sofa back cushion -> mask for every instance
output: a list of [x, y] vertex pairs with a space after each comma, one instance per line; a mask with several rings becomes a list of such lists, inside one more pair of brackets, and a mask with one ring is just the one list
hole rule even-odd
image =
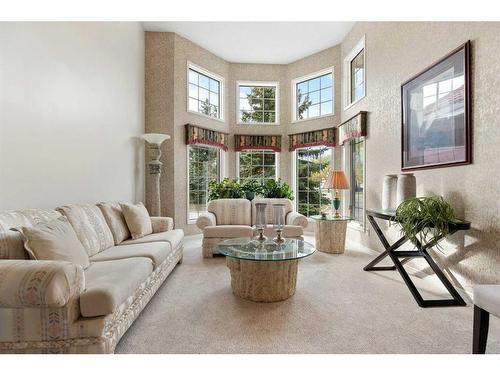
[[92, 256], [105, 249], [114, 246], [114, 241], [112, 233], [107, 224], [103, 215], [98, 207], [94, 205], [67, 205], [56, 208], [57, 210], [67, 217], [76, 233], [78, 238], [84, 247], [89, 257]]
[[101, 211], [105, 219], [107, 224], [111, 231], [113, 236], [115, 245], [117, 245], [126, 240], [130, 238], [130, 232], [124, 217], [120, 203], [116, 202], [100, 202], [102, 203], [97, 203], [97, 205]]
[[256, 208], [255, 203], [267, 203], [265, 214], [266, 218], [266, 224], [274, 224], [274, 214], [272, 204], [285, 204], [285, 217], [288, 213], [293, 211], [293, 206], [292, 202], [288, 199], [284, 198], [257, 198], [252, 201], [252, 225], [255, 225], [256, 217]]
[[66, 261], [82, 266], [85, 270], [89, 265], [89, 258], [83, 246], [79, 240], [73, 228], [66, 217], [62, 216], [55, 220], [45, 223], [40, 223], [33, 226], [22, 226], [15, 229], [22, 234], [24, 238], [24, 246], [32, 260], [41, 260]]
[[153, 233], [152, 225], [150, 216], [146, 208], [142, 202], [136, 204], [122, 203], [120, 204], [126, 223], [130, 231], [132, 239], [137, 239]]
[[56, 219], [62, 215], [58, 212], [51, 209], [25, 209], [27, 210], [9, 211], [0, 212], [0, 259], [28, 259], [28, 254], [25, 249], [22, 235], [18, 232], [9, 229], [21, 226], [32, 226], [36, 224], [48, 222]]
[[251, 225], [251, 203], [246, 199], [219, 199], [210, 201], [207, 208], [207, 211], [212, 212], [216, 217], [216, 225]]

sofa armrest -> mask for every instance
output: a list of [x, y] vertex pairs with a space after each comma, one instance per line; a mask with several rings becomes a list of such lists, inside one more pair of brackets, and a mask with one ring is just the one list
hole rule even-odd
[[201, 230], [208, 226], [216, 226], [216, 215], [210, 212], [206, 212], [206, 213], [201, 214], [197, 219], [196, 223], [197, 227]]
[[301, 228], [305, 228], [308, 226], [308, 222], [307, 218], [303, 215], [297, 212], [293, 211], [294, 212], [289, 212], [286, 217], [286, 224], [289, 225], [295, 225], [303, 227]]
[[0, 308], [64, 307], [70, 300], [78, 297], [85, 287], [84, 273], [81, 266], [68, 262], [56, 261], [15, 260], [0, 260]]
[[174, 223], [173, 218], [167, 217], [151, 217], [151, 221], [153, 233], [165, 232], [168, 231], [172, 230], [174, 227]]

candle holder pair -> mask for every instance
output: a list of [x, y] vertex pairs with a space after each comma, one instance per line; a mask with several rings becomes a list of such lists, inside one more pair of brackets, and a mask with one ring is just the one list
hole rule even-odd
[[[285, 224], [285, 204], [272, 204], [273, 214], [273, 227], [276, 232], [277, 236], [273, 240], [277, 243], [283, 243], [285, 240], [282, 234]], [[258, 232], [257, 240], [261, 241], [265, 241], [267, 239], [263, 233], [265, 228], [267, 224], [266, 215], [267, 203], [255, 203], [256, 209], [256, 217], [255, 226]]]

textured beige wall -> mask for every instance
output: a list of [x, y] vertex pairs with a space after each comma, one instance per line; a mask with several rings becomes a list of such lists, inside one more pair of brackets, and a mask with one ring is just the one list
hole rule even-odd
[[[340, 46], [336, 46], [309, 57], [287, 65], [253, 64], [236, 64], [227, 62], [188, 40], [172, 33], [162, 33], [146, 32], [146, 131], [157, 131], [171, 135], [172, 139], [165, 143], [162, 160], [165, 164], [162, 180], [162, 213], [174, 217], [177, 227], [184, 229], [187, 234], [199, 233], [194, 224], [187, 224], [187, 173], [186, 169], [187, 155], [184, 124], [189, 123], [230, 133], [229, 150], [225, 154], [225, 175], [232, 178], [236, 177], [236, 154], [234, 150], [234, 134], [281, 134], [283, 152], [280, 156], [280, 177], [290, 183], [291, 179], [291, 156], [288, 152], [288, 134], [338, 125], [340, 109], [336, 101], [334, 116], [291, 124], [291, 103], [290, 92], [292, 79], [334, 66], [337, 75], [340, 70]], [[238, 125], [236, 115], [236, 81], [271, 81], [280, 83], [280, 125]], [[187, 65], [188, 61], [223, 77], [225, 85], [224, 122], [187, 112]], [[340, 94], [340, 79], [335, 78], [335, 98]]]
[[39, 207], [49, 208], [68, 203], [93, 203], [104, 200], [138, 201], [144, 198], [143, 144], [136, 137], [144, 131], [144, 33], [139, 23], [58, 23], [16, 23], [2, 22], [0, 29], [0, 210]]
[[[436, 252], [439, 262], [456, 277], [458, 283], [467, 289], [471, 283], [500, 283], [500, 275], [497, 271], [500, 265], [500, 196], [497, 179], [500, 172], [500, 160], [498, 156], [498, 146], [500, 142], [500, 129], [498, 125], [500, 110], [497, 99], [500, 95], [500, 68], [498, 63], [500, 39], [500, 23], [357, 23], [342, 44], [342, 56], [346, 56], [362, 36], [366, 35], [366, 97], [347, 111], [342, 111], [343, 121], [361, 110], [368, 111], [368, 138], [366, 142], [366, 169], [367, 207], [379, 207], [383, 174], [400, 172], [400, 129], [401, 125], [400, 98], [400, 84], [469, 39], [472, 41], [473, 165], [419, 171], [415, 172], [418, 195], [440, 194], [452, 203], [458, 215], [472, 222], [473, 229], [465, 235], [455, 235], [446, 245], [444, 253]], [[359, 240], [372, 249], [382, 249], [373, 230], [366, 234], [352, 230], [348, 233], [351, 239]], [[413, 265], [421, 269], [420, 264]]]

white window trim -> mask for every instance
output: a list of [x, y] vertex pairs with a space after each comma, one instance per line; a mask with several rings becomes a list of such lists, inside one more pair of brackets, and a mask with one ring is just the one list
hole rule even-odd
[[[276, 170], [275, 180], [278, 180], [280, 177], [279, 167], [280, 165], [280, 152], [275, 151], [270, 149], [266, 150], [263, 149], [263, 151], [267, 151], [271, 151], [275, 153], [275, 172]], [[239, 162], [240, 156], [240, 151], [237, 151], [236, 154], [236, 174], [235, 174], [238, 181], [239, 183], [240, 179], [240, 160]], [[241, 150], [244, 152], [258, 151], [262, 151], [262, 150]]]
[[[364, 144], [364, 154], [363, 177], [364, 184], [363, 205], [363, 218], [362, 222], [355, 221], [353, 220], [348, 222], [348, 227], [355, 230], [363, 232], [367, 232], [366, 219], [366, 195], [367, 190], [366, 177], [366, 151], [367, 143], [365, 138], [363, 138]], [[346, 141], [343, 147], [343, 160], [344, 172], [350, 184], [351, 178], [351, 146], [349, 141]], [[344, 211], [345, 216], [349, 216], [350, 212], [349, 208], [351, 201], [351, 196], [350, 191], [351, 187], [347, 192], [343, 194], [342, 204]]]
[[[186, 78], [186, 108], [187, 112], [206, 118], [217, 121], [225, 123], [224, 110], [224, 103], [225, 81], [223, 77], [207, 70], [195, 64], [190, 61], [187, 61]], [[218, 118], [214, 117], [195, 111], [189, 109], [189, 71], [190, 69], [194, 70], [207, 76], [219, 82], [219, 111], [220, 117]]]
[[[267, 125], [269, 126], [280, 125], [280, 115], [279, 117], [280, 109], [280, 92], [279, 94], [280, 89], [279, 82], [259, 81], [236, 81], [236, 117], [238, 125]], [[275, 123], [255, 122], [242, 122], [240, 119], [240, 100], [239, 87], [242, 86], [249, 86], [272, 87], [276, 87], [275, 106]]]
[[[365, 35], [361, 39], [344, 59], [343, 66], [343, 84], [344, 82], [343, 99], [344, 111], [355, 105], [357, 103], [361, 101], [366, 95], [366, 56], [365, 39]], [[351, 61], [364, 49], [363, 60], [364, 69], [363, 72], [363, 96], [356, 100], [351, 102]]]
[[[296, 78], [291, 81], [291, 108], [292, 110], [291, 115], [292, 123], [297, 123], [314, 120], [322, 118], [334, 116], [335, 114], [335, 81], [334, 66], [303, 76]], [[296, 96], [297, 98], [296, 87], [297, 83], [308, 80], [316, 78], [331, 72], [332, 76], [332, 113], [318, 116], [314, 117], [310, 117], [306, 119], [297, 119], [296, 116]]]
[[[294, 196], [293, 207], [298, 213], [298, 191], [297, 168], [297, 150], [310, 148], [317, 147], [322, 147], [320, 146], [311, 146], [307, 147], [303, 147], [295, 149], [294, 151], [289, 154], [292, 156], [291, 167], [292, 165], [292, 174], [291, 179]], [[330, 170], [334, 170], [335, 166], [334, 162], [335, 160], [335, 148], [330, 146], [323, 146], [332, 149], [331, 155], [330, 166]], [[309, 223], [313, 223], [314, 219], [307, 217]]]
[[189, 147], [194, 146], [211, 147], [219, 149], [219, 183], [225, 176], [225, 162], [226, 152], [218, 147], [207, 145], [193, 145], [187, 145], [186, 150], [186, 169], [187, 173], [186, 184], [186, 193], [187, 191], [186, 199], [186, 220], [187, 224], [196, 224], [197, 219], [189, 219], [189, 198], [190, 194], [189, 181], [189, 172], [190, 174], [189, 165]]

